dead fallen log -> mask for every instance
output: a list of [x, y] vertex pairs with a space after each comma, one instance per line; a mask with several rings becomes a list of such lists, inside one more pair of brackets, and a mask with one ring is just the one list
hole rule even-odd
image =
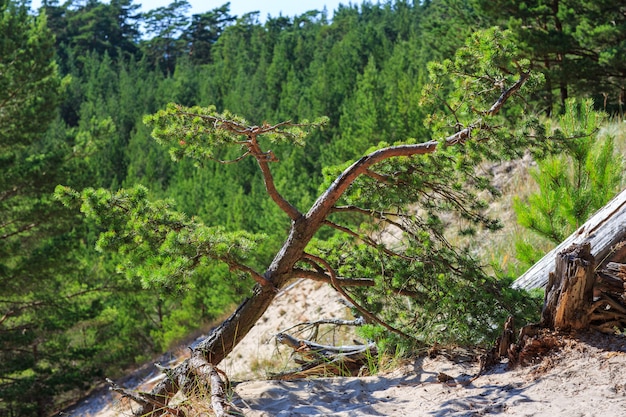
[[[513, 283], [514, 288], [530, 289], [546, 287], [550, 273], [554, 273], [556, 255], [574, 244], [590, 243], [591, 254], [601, 265], [612, 255], [621, 258], [626, 256], [626, 245], [619, 245], [620, 242], [626, 240], [626, 190], [624, 190], [595, 214], [582, 226], [559, 245], [547, 254]], [[618, 258], [617, 262], [623, 261]]]
[[352, 376], [360, 374], [364, 366], [368, 366], [373, 359], [377, 357], [377, 347], [373, 341], [367, 344], [338, 346], [324, 345], [295, 337], [285, 333], [280, 333], [276, 335], [277, 341], [292, 348], [296, 357], [294, 361], [301, 366], [299, 368], [272, 375], [271, 379], [288, 380], [299, 379], [314, 376], [327, 376], [331, 375]]

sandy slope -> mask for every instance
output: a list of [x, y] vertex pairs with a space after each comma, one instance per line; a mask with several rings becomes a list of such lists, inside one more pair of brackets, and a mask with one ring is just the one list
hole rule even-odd
[[[571, 340], [563, 350], [553, 353], [535, 366], [509, 371], [504, 363], [471, 382], [471, 377], [478, 369], [476, 363], [452, 361], [442, 356], [420, 359], [387, 375], [374, 377], [321, 379], [292, 382], [270, 381], [252, 381], [236, 386], [237, 403], [247, 416], [337, 416], [479, 416], [484, 415], [581, 417], [586, 416], [626, 416], [626, 337], [608, 349], [604, 335], [595, 339]], [[455, 378], [455, 382], [448, 383], [437, 382], [440, 371]]]
[[[349, 309], [340, 296], [329, 285], [305, 280], [298, 280], [280, 292], [272, 304], [242, 342], [236, 347], [219, 366], [234, 380], [242, 380], [256, 378], [265, 378], [268, 372], [277, 372], [289, 366], [289, 349], [276, 343], [274, 337], [278, 332], [283, 331], [299, 323], [324, 319], [353, 319]], [[335, 337], [335, 343], [340, 344], [347, 336]], [[326, 342], [332, 343], [332, 335], [328, 334]]]
[[[235, 386], [233, 400], [246, 416], [254, 417], [269, 416], [467, 416], [495, 415], [518, 416], [616, 417], [626, 415], [626, 337], [609, 337], [599, 334], [565, 340], [565, 347], [549, 355], [536, 365], [508, 371], [505, 363], [471, 381], [478, 369], [474, 354], [461, 350], [432, 358], [419, 358], [388, 374], [373, 377], [314, 379], [291, 382], [262, 380], [266, 371], [280, 371], [288, 359], [288, 352], [276, 347], [272, 337], [275, 333], [299, 322], [324, 318], [346, 318], [350, 312], [328, 286], [304, 282], [284, 291], [245, 339], [220, 366], [235, 380], [244, 381]], [[123, 402], [117, 400], [92, 416], [102, 417], [127, 416], [131, 413]], [[451, 383], [440, 383], [437, 377], [442, 372], [456, 379]], [[150, 383], [139, 388], [149, 389]], [[88, 414], [69, 414], [82, 417]]]

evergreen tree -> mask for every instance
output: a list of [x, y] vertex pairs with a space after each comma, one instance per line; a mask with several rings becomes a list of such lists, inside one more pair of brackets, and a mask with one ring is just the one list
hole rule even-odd
[[572, 0], [536, 0], [528, 2], [521, 2], [509, 0], [487, 1], [480, 0], [480, 10], [496, 23], [508, 26], [516, 32], [524, 49], [536, 68], [545, 74], [545, 84], [541, 94], [538, 98], [548, 115], [554, 110], [564, 109], [567, 98], [583, 95], [596, 98], [597, 104], [602, 103], [605, 108], [622, 111], [622, 105], [626, 83], [626, 73], [623, 59], [618, 58], [626, 49], [626, 17], [623, 12], [623, 2], [608, 0], [600, 1]]
[[230, 15], [230, 3], [225, 3], [224, 5], [207, 12], [199, 14], [194, 14], [191, 19], [191, 22], [181, 36], [187, 43], [188, 52], [191, 61], [195, 64], [203, 64], [211, 62], [211, 53], [212, 47], [217, 41], [226, 27], [235, 21], [236, 17]]
[[51, 193], [58, 182], [83, 184], [72, 176], [85, 168], [80, 156], [89, 146], [88, 137], [70, 138], [66, 136], [63, 124], [55, 119], [61, 82], [54, 59], [54, 38], [46, 26], [45, 16], [33, 17], [25, 6], [12, 1], [2, 0], [0, 4], [0, 151], [0, 296], [0, 414], [22, 416], [46, 416], [56, 405], [54, 399], [57, 394], [80, 386], [93, 377], [95, 371], [92, 360], [96, 352], [93, 347], [81, 343], [72, 329], [76, 324], [90, 319], [98, 309], [98, 301], [94, 294], [98, 284], [89, 282], [87, 271], [80, 266], [80, 245], [81, 221], [54, 202]]
[[191, 6], [186, 0], [175, 0], [167, 6], [160, 7], [149, 11], [144, 14], [143, 18], [146, 34], [152, 38], [144, 42], [143, 47], [145, 53], [151, 63], [165, 74], [173, 74], [175, 67], [177, 58], [183, 55], [185, 50], [185, 41], [180, 37], [188, 27], [189, 21], [187, 14]]
[[[251, 293], [235, 312], [194, 349], [190, 361], [168, 371], [168, 380], [156, 386], [149, 397], [142, 397], [142, 414], [157, 412], [194, 374], [194, 363], [217, 365], [247, 333], [281, 289], [295, 278], [309, 278], [329, 282], [369, 320], [419, 346], [436, 340], [478, 341], [508, 314], [525, 315], [529, 306], [522, 294], [507, 287], [509, 283], [487, 275], [469, 251], [454, 247], [447, 239], [449, 231], [441, 216], [445, 213], [458, 216], [472, 224], [492, 230], [499, 228], [498, 221], [484, 215], [485, 203], [478, 194], [496, 190], [476, 172], [476, 165], [488, 159], [516, 156], [542, 141], [518, 134], [515, 115], [522, 111], [523, 100], [505, 113], [502, 106], [513, 103], [518, 92], [531, 78], [527, 61], [521, 60], [510, 33], [493, 30], [475, 33], [453, 59], [431, 65], [432, 83], [425, 91], [436, 112], [430, 121], [438, 139], [416, 144], [413, 139], [392, 145], [381, 143], [358, 160], [326, 169], [320, 195], [305, 213], [284, 196], [271, 166], [279, 160], [268, 144], [303, 145], [309, 130], [320, 127], [326, 120], [310, 123], [251, 124], [229, 112], [217, 112], [215, 107], [189, 107], [173, 104], [144, 120], [153, 126], [155, 139], [169, 146], [173, 159], [216, 160], [227, 147], [239, 156], [234, 161], [252, 160], [260, 170], [267, 196], [291, 223], [283, 244], [271, 261], [256, 263], [249, 254], [265, 236], [247, 231], [228, 231], [222, 226], [212, 226], [174, 210], [169, 201], [150, 201], [147, 190], [142, 187], [112, 193], [106, 190], [57, 188], [57, 196], [105, 227], [98, 237], [98, 248], [114, 250], [121, 257], [120, 269], [127, 277], [148, 287], [176, 289], [188, 287], [201, 268], [221, 262], [236, 274], [257, 282]], [[403, 234], [402, 246], [376, 239], [375, 229], [382, 224], [398, 228]], [[331, 239], [323, 239], [320, 230], [327, 227], [337, 232]], [[440, 112], [439, 99], [445, 100], [447, 112]], [[353, 292], [343, 288], [355, 284]], [[466, 226], [458, 232], [469, 233]], [[411, 210], [417, 204], [420, 211]]]
[[[182, 0], [140, 16], [131, 0], [44, 2], [39, 19], [26, 16], [12, 1], [9, 15], [3, 14], [2, 48], [18, 43], [31, 45], [32, 57], [23, 51], [0, 63], [6, 66], [0, 85], [0, 219], [1, 282], [7, 296], [0, 301], [0, 328], [13, 356], [0, 358], [2, 373], [23, 382], [0, 386], [12, 407], [35, 408], [33, 390], [45, 387], [46, 398], [82, 384], [93, 374], [146, 358], [249, 295], [250, 279], [217, 262], [207, 261], [181, 280], [196, 291], [179, 292], [180, 282], [169, 285], [163, 279], [147, 290], [123, 261], [125, 254], [91, 253], [104, 224], [84, 224], [50, 202], [49, 191], [57, 182], [78, 188], [89, 185], [110, 190], [96, 195], [100, 202], [117, 198], [145, 202], [144, 210], [177, 208], [188, 214], [186, 226], [237, 236], [239, 230], [268, 233], [262, 241], [254, 240], [256, 255], [245, 259], [247, 267], [262, 271], [277, 253], [292, 219], [268, 196], [255, 158], [246, 157], [232, 165], [241, 155], [239, 146], [215, 149], [211, 158], [172, 164], [165, 149], [155, 144], [141, 119], [174, 101], [188, 107], [214, 105], [222, 113], [236, 112], [261, 127], [271, 120], [290, 120], [294, 125], [324, 114], [331, 117], [323, 129], [310, 131], [302, 147], [261, 134], [259, 147], [270, 150], [279, 163], [271, 163], [275, 190], [302, 213], [316, 202], [324, 174], [339, 173], [347, 161], [386, 144], [450, 136], [472, 125], [483, 93], [491, 100], [502, 91], [493, 86], [525, 67], [526, 61], [510, 66], [497, 51], [521, 49], [521, 58], [530, 58], [535, 75], [544, 70], [551, 87], [532, 91], [536, 103], [560, 93], [559, 83], [564, 80], [569, 95], [599, 95], [596, 105], [610, 109], [621, 91], [623, 22], [618, 3], [565, 0], [551, 3], [525, 3], [531, 10], [522, 10], [521, 3], [442, 0], [422, 2], [399, 1], [341, 6], [330, 21], [324, 11], [310, 11], [294, 17], [271, 17], [262, 25], [257, 12], [231, 17], [228, 4], [188, 18], [188, 4]], [[458, 174], [480, 189], [487, 180], [469, 175], [469, 168], [480, 159], [525, 149], [512, 127], [497, 143], [509, 143], [509, 149], [491, 149], [474, 140], [410, 168], [401, 163], [382, 164], [370, 173], [395, 178], [402, 187], [381, 186], [389, 192], [382, 197], [373, 178], [356, 183], [345, 199], [368, 210], [338, 211], [312, 244], [316, 256], [326, 256], [338, 271], [375, 277], [378, 290], [352, 293], [368, 307], [404, 327], [409, 316], [430, 329], [419, 311], [440, 308], [422, 293], [414, 295], [418, 307], [399, 312], [389, 308], [397, 301], [388, 292], [421, 289], [417, 277], [438, 277], [424, 282], [451, 295], [439, 299], [441, 305], [451, 307], [438, 318], [454, 321], [447, 312], [468, 301], [475, 302], [482, 318], [487, 308], [475, 291], [462, 300], [463, 287], [456, 284], [476, 277], [452, 275], [431, 265], [384, 260], [387, 274], [379, 277], [381, 253], [335, 236], [343, 232], [331, 226], [340, 222], [364, 239], [377, 234], [381, 219], [366, 221], [369, 213], [379, 213], [387, 202], [403, 210], [408, 199], [419, 200], [425, 217], [413, 220], [432, 237], [439, 236], [445, 222], [436, 215], [455, 207], [452, 197], [465, 185]], [[466, 37], [492, 22], [510, 26], [519, 38], [513, 43], [492, 36], [490, 44], [478, 35], [464, 60], [431, 67], [438, 76], [479, 72], [485, 76], [474, 83], [484, 89], [473, 91], [474, 84], [429, 83], [427, 62], [452, 57]], [[427, 246], [441, 263], [475, 270], [475, 262], [420, 235], [407, 250], [418, 257]], [[600, 203], [583, 193], [561, 197], [563, 218], [569, 219]], [[526, 117], [531, 109], [516, 106], [512, 97], [495, 126]], [[581, 183], [610, 183], [612, 170], [595, 170], [581, 169]], [[609, 148], [590, 146], [585, 160], [576, 167], [608, 160]], [[59, 75], [46, 76], [54, 51], [62, 75], [68, 74], [60, 101], [58, 94]], [[441, 201], [406, 194], [421, 186], [448, 195]], [[565, 44], [572, 48], [558, 65], [545, 66], [545, 58], [554, 59]], [[468, 323], [452, 323], [465, 338], [477, 338]], [[467, 64], [481, 62], [480, 47], [495, 65], [477, 68]], [[427, 173], [448, 174], [452, 190]], [[50, 361], [66, 368], [68, 378], [60, 383], [58, 368], [47, 366]], [[558, 161], [560, 172], [571, 186], [573, 174]], [[140, 41], [138, 27], [144, 22], [151, 39]], [[485, 128], [471, 131], [481, 139], [493, 133]], [[556, 15], [563, 22], [562, 34], [553, 29]], [[151, 192], [123, 192], [140, 184]], [[482, 206], [469, 195], [463, 194], [477, 211]], [[557, 149], [578, 154], [585, 146]], [[541, 133], [543, 127], [534, 122], [530, 127]], [[161, 198], [160, 207], [146, 203]], [[557, 15], [545, 6], [558, 5]], [[28, 351], [14, 354], [18, 344]], [[563, 79], [564, 70], [577, 76]], [[31, 42], [23, 35], [38, 33]], [[426, 118], [426, 107], [436, 113]], [[50, 30], [44, 29], [44, 11]], [[9, 333], [12, 327], [25, 333]]]
[[49, 18], [49, 26], [56, 38], [57, 44], [57, 51], [62, 70], [68, 72], [70, 55], [77, 57], [88, 55], [94, 52], [100, 55], [108, 54], [112, 59], [135, 57], [139, 54], [138, 42], [140, 38], [139, 23], [141, 16], [138, 12], [139, 4], [133, 4], [133, 0], [115, 0], [105, 3], [97, 0], [79, 1], [71, 0], [59, 5], [57, 0], [43, 2], [41, 9]]
[[[623, 178], [624, 157], [615, 153], [612, 137], [597, 138], [599, 127], [603, 120], [603, 115], [594, 111], [591, 100], [577, 102], [571, 99], [566, 103], [565, 112], [555, 123], [553, 138], [561, 142], [558, 153], [539, 160], [536, 168], [531, 171], [531, 175], [539, 187], [539, 191], [529, 196], [528, 201], [516, 200], [514, 207], [519, 223], [557, 246], [570, 235], [617, 194]], [[516, 245], [518, 257], [525, 267], [530, 267], [544, 255], [536, 243], [531, 243], [532, 235], [519, 240]]]

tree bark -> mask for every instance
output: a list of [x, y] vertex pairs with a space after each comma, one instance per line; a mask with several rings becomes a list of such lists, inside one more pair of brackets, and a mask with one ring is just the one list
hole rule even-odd
[[595, 281], [595, 260], [591, 253], [589, 242], [581, 245], [574, 245], [557, 255], [555, 272], [550, 274], [549, 280], [546, 290], [545, 299], [541, 321], [542, 327], [561, 330], [583, 330], [588, 328], [590, 319], [590, 309], [593, 299], [593, 288]]

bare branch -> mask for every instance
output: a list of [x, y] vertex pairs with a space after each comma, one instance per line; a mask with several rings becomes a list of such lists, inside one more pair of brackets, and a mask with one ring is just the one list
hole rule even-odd
[[391, 219], [387, 216], [392, 216], [402, 218], [406, 218], [411, 216], [406, 214], [398, 212], [388, 212], [364, 209], [356, 206], [343, 206], [339, 207], [334, 207], [331, 212], [354, 212], [361, 213], [368, 216], [372, 217], [395, 227], [399, 229], [411, 237], [416, 235], [403, 224]]
[[380, 250], [389, 256], [397, 257], [403, 259], [408, 260], [412, 260], [412, 258], [400, 253], [392, 251], [381, 244], [379, 244], [369, 237], [364, 235], [359, 234], [346, 227], [337, 224], [326, 219], [323, 223], [329, 226], [352, 236], [363, 241], [363, 242], [369, 246]]
[[30, 223], [32, 224], [23, 225], [13, 232], [5, 234], [0, 236], [0, 240], [3, 240], [8, 238], [22, 233], [34, 228], [39, 224], [37, 223]]
[[370, 169], [367, 169], [364, 174], [374, 179], [379, 182], [384, 183], [389, 183], [389, 176], [380, 174]]
[[[373, 279], [365, 278], [353, 278], [337, 277], [336, 280], [342, 287], [373, 287], [377, 284]], [[332, 280], [330, 275], [313, 271], [298, 269], [294, 269], [294, 275], [301, 278], [309, 279], [314, 281], [327, 283], [332, 285]], [[389, 290], [394, 294], [412, 297], [417, 297], [422, 295], [418, 292], [401, 288], [390, 288]]]
[[301, 353], [305, 349], [317, 357], [320, 354], [325, 355], [323, 354], [330, 353], [335, 354], [351, 352], [361, 352], [370, 349], [375, 350], [376, 348], [375, 343], [371, 343], [367, 345], [353, 345], [341, 346], [323, 345], [310, 341], [297, 338], [282, 332], [275, 336], [279, 343], [284, 344]]
[[153, 411], [153, 415], [161, 415], [167, 412], [173, 416], [183, 417], [187, 416], [182, 410], [171, 408], [161, 401], [157, 400], [150, 395], [145, 395], [142, 393], [137, 393], [119, 386], [115, 382], [108, 378], [105, 379], [110, 386], [109, 389], [120, 394], [124, 397], [128, 398], [142, 406], [144, 409], [150, 407]]
[[314, 321], [310, 321], [302, 322], [296, 324], [286, 329], [279, 331], [278, 334], [285, 333], [297, 327], [303, 327], [303, 326], [308, 328], [313, 327], [318, 327], [324, 324], [328, 324], [336, 326], [361, 326], [365, 324], [364, 318], [358, 316], [355, 320], [331, 319], [322, 319]]
[[367, 209], [352, 205], [347, 206], [336, 206], [332, 208], [331, 212], [356, 212], [364, 214], [370, 216], [374, 216], [381, 219], [385, 216], [390, 216], [407, 217], [408, 215], [398, 212], [391, 212], [379, 211]]
[[118, 393], [125, 397], [129, 398], [139, 404], [143, 406], [148, 405], [149, 401], [140, 395], [136, 393], [119, 386], [115, 382], [108, 378], [106, 378], [106, 382], [110, 385], [110, 390]]
[[273, 283], [265, 278], [265, 277], [253, 269], [245, 265], [226, 259], [221, 259], [228, 264], [230, 269], [238, 270], [246, 273], [250, 275], [252, 279], [254, 279], [259, 285], [264, 286], [273, 286]]
[[503, 106], [506, 101], [515, 93], [516, 93], [529, 78], [530, 76], [530, 72], [521, 72], [520, 77], [517, 82], [513, 84], [510, 88], [504, 90], [496, 102], [492, 105], [490, 109], [485, 112], [486, 115], [491, 116], [497, 114]]

